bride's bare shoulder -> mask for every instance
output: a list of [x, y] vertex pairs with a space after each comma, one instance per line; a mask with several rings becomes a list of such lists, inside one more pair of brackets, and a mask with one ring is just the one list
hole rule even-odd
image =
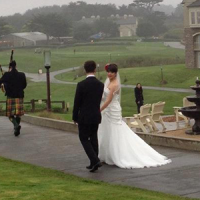
[[113, 83], [112, 86], [111, 84], [109, 89], [115, 91], [119, 88], [119, 84], [117, 83]]

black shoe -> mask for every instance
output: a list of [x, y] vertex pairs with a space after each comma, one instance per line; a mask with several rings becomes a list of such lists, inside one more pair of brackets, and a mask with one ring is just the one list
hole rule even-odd
[[87, 166], [86, 165], [86, 169], [90, 169], [89, 170], [93, 168], [93, 166], [91, 165]]
[[96, 172], [94, 171], [98, 170], [98, 168], [102, 167], [102, 166], [101, 162], [98, 162], [98, 163], [94, 165], [90, 171], [91, 172]]
[[20, 131], [21, 127], [20, 125], [15, 129], [14, 134], [16, 137], [20, 135]]

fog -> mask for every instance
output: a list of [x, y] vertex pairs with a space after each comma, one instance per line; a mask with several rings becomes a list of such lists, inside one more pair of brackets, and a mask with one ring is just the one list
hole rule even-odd
[[[41, 0], [37, 1], [33, 0], [0, 0], [0, 16], [3, 16], [12, 15], [16, 13], [19, 13], [23, 14], [26, 10], [38, 7], [47, 6], [58, 5], [62, 5], [67, 4], [70, 2], [77, 2], [77, 0]], [[115, 4], [119, 6], [123, 4], [127, 5], [133, 2], [132, 0], [104, 0], [103, 3], [106, 4], [110, 3]], [[179, 0], [164, 0], [162, 4], [168, 5], [172, 5], [175, 7], [180, 3], [183, 1]], [[102, 4], [102, 0], [98, 0], [94, 1], [95, 0], [85, 0], [85, 2], [95, 4], [93, 3], [97, 3]]]

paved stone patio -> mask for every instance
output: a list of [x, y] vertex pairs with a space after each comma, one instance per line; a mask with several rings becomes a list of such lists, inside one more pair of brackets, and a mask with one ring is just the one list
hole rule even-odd
[[117, 168], [119, 167], [105, 165], [99, 169], [97, 173], [90, 173], [84, 168], [88, 164], [88, 160], [83, 150], [78, 138], [78, 135], [73, 133], [68, 133], [54, 129], [40, 127], [26, 123], [22, 123], [21, 135], [18, 137], [14, 137], [13, 133], [13, 129], [8, 119], [4, 117], [0, 117], [0, 123], [1, 127], [0, 132], [0, 156], [32, 164], [62, 171], [66, 173], [73, 174], [81, 177], [109, 182], [109, 183], [127, 185], [140, 188], [178, 195], [186, 197], [200, 198], [200, 153], [196, 152], [160, 147], [154, 147], [157, 151], [171, 159], [172, 159], [172, 163], [164, 166], [155, 168], [135, 169], [128, 170]]

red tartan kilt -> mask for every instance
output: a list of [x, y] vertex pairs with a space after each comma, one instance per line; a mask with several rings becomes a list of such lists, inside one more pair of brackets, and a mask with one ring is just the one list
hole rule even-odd
[[8, 117], [16, 115], [20, 116], [24, 115], [23, 99], [24, 98], [7, 98], [6, 107], [6, 116], [8, 116]]

